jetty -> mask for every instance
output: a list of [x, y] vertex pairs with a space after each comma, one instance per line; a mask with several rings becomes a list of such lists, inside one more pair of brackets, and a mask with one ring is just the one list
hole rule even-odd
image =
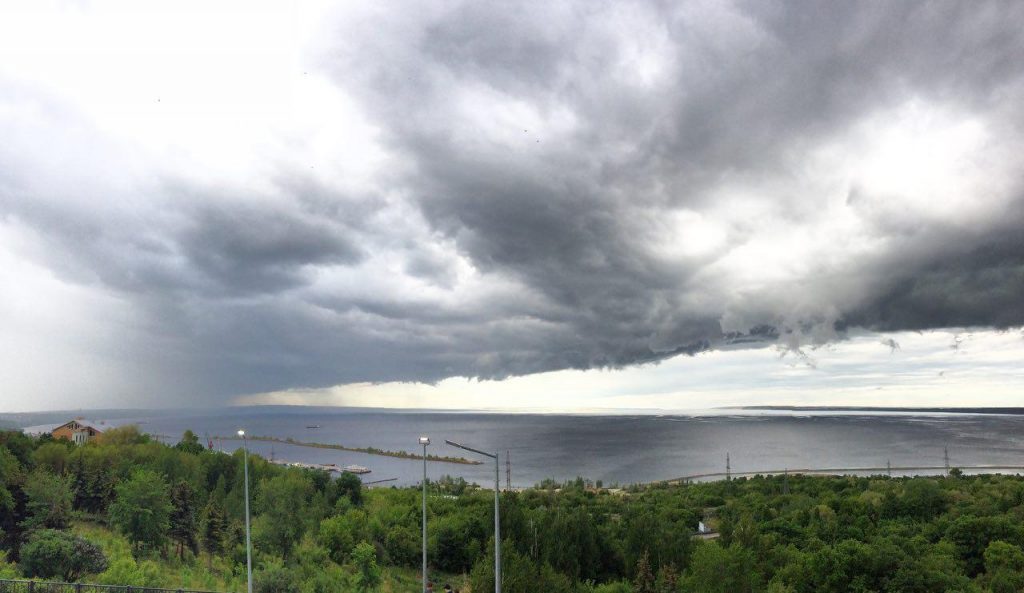
[[278, 465], [305, 469], [326, 471], [333, 473], [341, 473], [364, 474], [371, 473], [370, 469], [360, 465], [353, 464], [340, 467], [333, 463], [326, 463], [322, 464], [318, 463], [293, 462], [289, 461], [272, 459], [268, 462]]
[[[420, 454], [403, 451], [396, 451], [384, 450], [374, 447], [354, 447], [337, 444], [299, 441], [290, 437], [283, 438], [268, 436], [247, 436], [248, 441], [259, 441], [314, 448], [339, 450], [405, 459], [420, 460], [424, 457]], [[461, 457], [445, 456], [429, 454], [425, 457], [428, 461], [466, 465], [480, 465], [484, 462]], [[216, 436], [213, 438], [228, 440], [241, 440], [241, 437], [233, 436]]]

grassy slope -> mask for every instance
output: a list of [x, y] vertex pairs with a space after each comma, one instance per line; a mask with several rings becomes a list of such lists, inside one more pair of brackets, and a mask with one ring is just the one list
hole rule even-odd
[[136, 560], [131, 553], [130, 545], [126, 538], [97, 523], [79, 521], [72, 527], [75, 533], [102, 547], [109, 561], [108, 570], [100, 575], [89, 575], [81, 579], [85, 582], [97, 582], [105, 584], [114, 584], [223, 591], [245, 591], [244, 573], [238, 576], [224, 558], [214, 558], [207, 569], [208, 556], [204, 553], [180, 560], [171, 553], [166, 559], [156, 554]]

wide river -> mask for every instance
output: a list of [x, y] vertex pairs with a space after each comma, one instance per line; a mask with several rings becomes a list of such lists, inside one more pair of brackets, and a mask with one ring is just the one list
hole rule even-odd
[[[501, 454], [500, 481], [505, 486], [505, 453], [510, 454], [512, 486], [530, 486], [548, 477], [562, 482], [580, 476], [609, 485], [647, 482], [724, 471], [727, 452], [733, 473], [794, 468], [837, 468], [880, 467], [943, 466], [946, 448], [952, 466], [991, 465], [1024, 466], [1024, 415], [802, 412], [766, 413], [723, 411], [665, 416], [590, 416], [430, 412], [395, 412], [310, 408], [245, 408], [213, 411], [165, 413], [111, 423], [139, 422], [140, 428], [174, 443], [186, 428], [203, 435], [231, 435], [244, 426], [249, 434], [420, 453], [417, 438], [422, 434], [431, 437], [430, 453], [451, 456], [472, 456], [443, 443], [447, 439]], [[364, 481], [398, 479], [387, 484], [415, 484], [422, 474], [422, 461], [253, 441], [250, 449], [264, 456], [289, 461], [362, 465], [373, 471], [363, 476]], [[488, 459], [486, 465], [465, 465], [435, 462], [427, 464], [432, 479], [447, 474], [488, 486], [494, 482], [494, 463]], [[240, 447], [240, 442], [224, 440], [214, 446], [230, 451]]]

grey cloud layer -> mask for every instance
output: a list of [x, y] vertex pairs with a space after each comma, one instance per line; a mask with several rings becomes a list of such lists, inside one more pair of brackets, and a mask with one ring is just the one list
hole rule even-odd
[[[364, 89], [397, 149], [418, 164], [408, 181], [430, 223], [455, 239], [478, 266], [511, 273], [561, 306], [558, 320], [580, 336], [581, 366], [624, 363], [720, 340], [721, 302], [694, 304], [693, 295], [733, 279], [697, 277], [707, 261], [663, 262], [649, 256], [646, 223], [673, 208], [706, 208], [715, 198], [715, 187], [737, 179], [770, 187], [775, 179], [798, 188], [792, 195], [758, 197], [778, 203], [783, 221], [796, 226], [814, 223], [814, 210], [826, 197], [800, 191], [801, 161], [820, 143], [873, 113], [912, 100], [925, 100], [996, 118], [992, 125], [1010, 142], [1019, 142], [1022, 73], [1015, 60], [1024, 52], [1024, 37], [1013, 23], [1024, 14], [1014, 3], [808, 6], [755, 3], [733, 10], [718, 4], [685, 4], [673, 9], [643, 3], [557, 6], [542, 2], [528, 7], [450, 6], [429, 15], [374, 23], [372, 37], [355, 37], [342, 53], [340, 80], [369, 65]], [[914, 218], [873, 221], [896, 248], [857, 268], [863, 295], [839, 308], [835, 322], [887, 329], [1021, 323], [1021, 187], [1018, 180], [1013, 205], [992, 227], [964, 230]], [[521, 139], [492, 141], [479, 123], [502, 117], [486, 100], [522, 102], [554, 121], [563, 110], [577, 120], [570, 133], [552, 133], [524, 124]], [[665, 70], [650, 87], [641, 88], [615, 65], [638, 46], [656, 45]], [[769, 286], [751, 300], [787, 299], [797, 291], [820, 291], [826, 301], [829, 288], [807, 277], [801, 286]], [[849, 205], [870, 221], [876, 216], [869, 201], [888, 196], [860, 196]], [[756, 311], [747, 328], [780, 322], [780, 310]], [[757, 220], [732, 230], [727, 251], [756, 231]], [[482, 87], [489, 93], [467, 107], [459, 92]], [[794, 322], [817, 323], [815, 310]], [[793, 253], [794, 258], [814, 259], [815, 253]]]
[[[496, 377], [558, 369], [630, 365], [732, 344], [827, 340], [850, 327], [885, 330], [1024, 325], [1024, 186], [1020, 166], [1001, 150], [975, 168], [1007, 179], [996, 191], [971, 197], [974, 225], [963, 225], [955, 214], [893, 209], [894, 200], [851, 177], [836, 196], [814, 159], [864, 121], [914, 102], [985, 122], [995, 144], [1020, 146], [1024, 132], [1023, 5], [1010, 2], [861, 4], [590, 2], [491, 5], [425, 2], [414, 11], [366, 12], [340, 17], [314, 61], [361, 106], [400, 169], [378, 172], [379, 191], [362, 194], [316, 184], [301, 171], [284, 171], [270, 191], [206, 187], [181, 179], [164, 179], [117, 196], [97, 195], [87, 204], [61, 198], [73, 190], [7, 174], [0, 176], [0, 204], [6, 218], [35, 229], [52, 251], [38, 258], [67, 278], [114, 290], [153, 319], [150, 332], [188, 373], [196, 396], [227, 395], [358, 381], [435, 380], [454, 375]], [[859, 225], [849, 242], [807, 242], [789, 254], [794, 272], [761, 277], [756, 245], [828, 225], [839, 211]], [[704, 238], [693, 217], [714, 223], [713, 237]], [[9, 168], [23, 163], [15, 153], [0, 152]], [[696, 244], [690, 252], [673, 252], [675, 242]], [[849, 257], [862, 243], [873, 245], [863, 256]]]

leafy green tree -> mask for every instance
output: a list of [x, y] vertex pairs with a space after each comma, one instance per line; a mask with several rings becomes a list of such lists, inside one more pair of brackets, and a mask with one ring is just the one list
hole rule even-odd
[[352, 553], [352, 559], [357, 571], [355, 581], [356, 590], [362, 593], [376, 590], [382, 582], [381, 571], [377, 564], [376, 553], [372, 545], [364, 541], [356, 545]]
[[32, 454], [38, 443], [37, 439], [28, 436], [20, 430], [6, 430], [0, 432], [0, 448], [6, 449], [9, 452], [16, 458], [20, 466], [24, 468], [31, 468], [32, 464]]
[[192, 430], [186, 430], [183, 435], [180, 441], [175, 445], [175, 449], [194, 455], [198, 455], [204, 452], [206, 450], [199, 441], [198, 437]]
[[21, 540], [22, 530], [22, 524], [25, 518], [24, 495], [22, 488], [24, 481], [24, 473], [20, 462], [13, 452], [4, 447], [0, 447], [0, 549], [14, 550]]
[[57, 475], [63, 475], [68, 465], [70, 454], [69, 446], [74, 447], [69, 441], [61, 440], [40, 445], [34, 452], [32, 457], [37, 468], [43, 468]]
[[23, 474], [20, 464], [15, 456], [5, 448], [0, 448], [0, 516], [7, 517], [14, 512], [15, 506], [15, 501], [13, 495], [10, 490], [11, 487], [15, 487], [22, 482]]
[[35, 470], [25, 481], [24, 490], [27, 500], [26, 506], [28, 515], [23, 524], [26, 529], [48, 528], [53, 529], [62, 529], [68, 526], [71, 518], [73, 497], [69, 480], [42, 470]]
[[546, 531], [557, 536], [545, 538], [548, 545], [544, 546], [541, 557], [559, 571], [576, 580], [597, 578], [599, 557], [598, 537], [593, 519], [582, 504], [573, 508], [563, 505], [553, 509], [546, 519]]
[[341, 567], [331, 561], [326, 549], [319, 545], [311, 538], [305, 537], [293, 552], [292, 565], [298, 577], [302, 582], [302, 593], [335, 593], [340, 590], [348, 590], [352, 588], [348, 586], [351, 579]]
[[150, 442], [150, 437], [140, 431], [137, 425], [132, 424], [108, 429], [102, 433], [98, 440], [100, 443], [115, 446], [121, 446], [139, 444], [144, 444]]
[[958, 556], [964, 564], [967, 576], [974, 577], [984, 570], [984, 560], [983, 555], [990, 543], [997, 540], [1020, 545], [1024, 544], [1024, 529], [1019, 522], [1005, 516], [963, 516], [956, 519], [948, 528], [946, 536], [955, 544]]
[[114, 478], [112, 468], [112, 459], [109, 447], [90, 447], [77, 447], [72, 453], [69, 462], [69, 472], [72, 482], [75, 508], [88, 513], [105, 513], [114, 496]]
[[286, 567], [278, 559], [271, 559], [264, 563], [261, 569], [255, 573], [253, 585], [254, 593], [299, 593], [301, 589], [301, 582], [296, 571]]
[[363, 510], [353, 509], [342, 515], [338, 515], [325, 519], [321, 522], [318, 537], [319, 543], [327, 549], [334, 562], [343, 563], [347, 561], [357, 542], [370, 537], [366, 530], [367, 516]]
[[879, 540], [873, 545], [852, 539], [847, 539], [834, 546], [821, 547], [812, 558], [813, 571], [816, 576], [816, 588], [824, 593], [846, 591], [852, 588], [856, 590], [880, 590], [885, 587], [885, 583], [900, 567], [905, 555], [899, 548], [884, 540]]
[[695, 548], [689, 570], [683, 582], [685, 591], [696, 593], [750, 593], [757, 590], [759, 580], [750, 552], [737, 545], [724, 547], [713, 542], [700, 545]]
[[626, 508], [623, 559], [629, 569], [635, 568], [640, 555], [646, 550], [649, 554], [649, 561], [653, 571], [658, 569], [662, 564], [673, 564], [683, 566], [692, 546], [691, 535], [695, 522], [691, 523], [691, 517], [669, 511], [668, 505], [664, 503], [655, 504], [636, 504]]
[[74, 582], [83, 574], [103, 572], [107, 567], [107, 560], [100, 548], [84, 539], [66, 532], [50, 529], [41, 529], [32, 534], [27, 542], [21, 549], [21, 569], [29, 578], [59, 578], [66, 582]]
[[[959, 572], [953, 547], [949, 542], [939, 542], [932, 546], [923, 547], [920, 541], [898, 542], [895, 537], [872, 541], [878, 557], [888, 559], [878, 563], [887, 568], [886, 573], [877, 575], [876, 580], [879, 587], [884, 586], [887, 591], [898, 591], [902, 593], [944, 593], [952, 591], [972, 591], [971, 581]], [[893, 546], [902, 544], [910, 553], [905, 554], [896, 551]]]
[[185, 549], [189, 549], [194, 553], [198, 551], [197, 532], [198, 532], [195, 493], [190, 484], [183, 480], [175, 484], [170, 493], [172, 509], [169, 520], [170, 525], [169, 530], [169, 536], [177, 542], [177, 553], [180, 559]]
[[920, 478], [904, 482], [902, 492], [896, 499], [890, 499], [888, 507], [889, 515], [898, 517], [902, 516], [922, 520], [929, 520], [944, 512], [947, 508], [949, 503], [949, 497], [936, 480], [928, 478]]
[[456, 496], [460, 496], [466, 492], [469, 487], [469, 483], [462, 477], [455, 477], [448, 475], [442, 475], [437, 481], [430, 484], [431, 489], [435, 489], [439, 492]]
[[340, 475], [334, 482], [334, 494], [332, 502], [332, 506], [338, 498], [347, 497], [353, 506], [359, 506], [363, 503], [362, 482], [357, 475], [345, 472]]
[[[568, 578], [555, 570], [548, 564], [535, 562], [519, 552], [512, 540], [505, 539], [502, 545], [502, 593], [535, 593], [541, 591], [548, 593], [570, 593], [573, 588]], [[470, 587], [472, 591], [492, 591], [494, 586], [493, 538], [490, 538], [485, 549], [486, 553], [482, 555], [470, 572]]]
[[115, 502], [110, 506], [110, 522], [125, 534], [135, 547], [159, 547], [166, 539], [170, 525], [170, 516], [172, 508], [167, 485], [162, 476], [150, 470], [140, 469], [135, 472], [131, 479], [118, 485], [116, 489], [117, 494]]
[[212, 561], [212, 557], [223, 552], [227, 533], [228, 521], [223, 508], [215, 497], [211, 497], [204, 510], [202, 524], [202, 542], [203, 548], [208, 554], [208, 569]]
[[445, 514], [433, 520], [428, 535], [428, 555], [432, 558], [436, 558], [435, 565], [442, 570], [455, 573], [470, 569], [481, 553], [480, 544], [480, 535], [484, 532], [481, 525], [471, 514]]
[[256, 506], [260, 512], [253, 528], [254, 536], [260, 541], [262, 546], [286, 557], [308, 527], [306, 511], [308, 499], [313, 491], [311, 481], [301, 472], [289, 472], [264, 481], [257, 497]]
[[407, 525], [394, 525], [387, 532], [385, 537], [384, 546], [390, 561], [398, 565], [407, 566], [415, 566], [420, 554], [420, 534], [414, 529]]
[[984, 581], [993, 593], [1018, 593], [1024, 590], [1024, 550], [1017, 546], [1001, 541], [992, 541], [984, 552], [985, 572]]
[[84, 510], [88, 493], [88, 482], [85, 459], [82, 454], [73, 454], [69, 460], [69, 469], [68, 469], [73, 495], [73, 504], [76, 509]]

